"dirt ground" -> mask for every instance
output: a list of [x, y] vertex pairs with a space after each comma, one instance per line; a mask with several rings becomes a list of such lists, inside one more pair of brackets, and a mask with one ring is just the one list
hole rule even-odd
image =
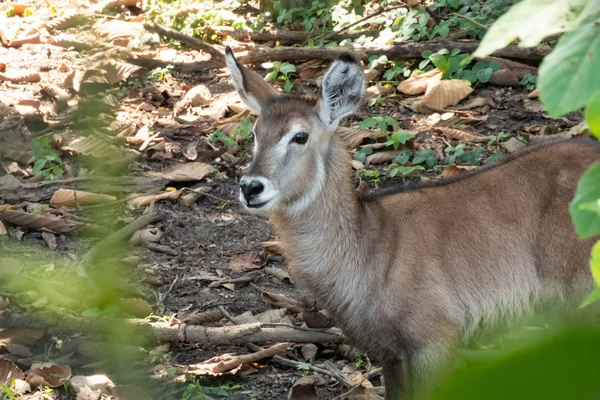
[[[110, 83], [107, 91], [117, 96], [118, 104], [104, 112], [113, 116], [102, 129], [109, 131], [114, 127], [133, 126], [129, 136], [118, 136], [116, 130], [109, 135], [108, 143], [120, 149], [135, 150], [135, 156], [125, 169], [127, 176], [140, 176], [150, 171], [160, 171], [169, 166], [192, 161], [185, 153], [190, 145], [198, 148], [198, 158], [212, 165], [215, 170], [199, 181], [201, 186], [212, 188], [208, 196], [202, 196], [190, 206], [171, 200], [157, 201], [151, 205], [136, 208], [120, 203], [115, 207], [127, 221], [150, 209], [163, 218], [152, 226], [163, 233], [157, 244], [163, 246], [159, 252], [143, 246], [134, 247], [129, 254], [140, 256], [135, 264], [136, 271], [145, 271], [163, 297], [155, 310], [155, 315], [182, 318], [191, 313], [222, 306], [234, 317], [250, 311], [253, 316], [274, 308], [261, 298], [261, 291], [272, 292], [302, 300], [294, 285], [265, 271], [267, 267], [285, 269], [285, 259], [263, 248], [263, 242], [274, 240], [272, 227], [265, 218], [245, 212], [238, 202], [238, 181], [250, 157], [252, 142], [243, 144], [228, 158], [221, 157], [226, 148], [220, 143], [207, 141], [214, 124], [237, 114], [230, 105], [241, 105], [225, 69], [191, 73], [171, 72], [160, 81], [147, 79], [146, 71], [139, 71], [126, 78]], [[112, 55], [76, 50], [46, 43], [44, 37], [42, 43], [0, 49], [0, 62], [17, 71], [33, 69], [42, 75], [41, 82], [25, 83], [0, 82], [0, 103], [20, 111], [29, 132], [39, 132], [69, 114], [69, 107], [61, 110], [43, 88], [49, 84], [63, 86], [73, 72], [90, 70], [94, 64], [93, 57], [106, 61]], [[568, 131], [582, 120], [581, 114], [573, 114], [558, 120], [549, 120], [536, 99], [528, 99], [526, 88], [477, 85], [473, 93], [460, 104], [479, 98], [488, 99], [484, 105], [464, 111], [455, 111], [456, 115], [486, 118], [470, 127], [470, 133], [487, 137], [504, 131], [508, 139], [518, 137], [530, 139], [541, 131], [551, 135]], [[293, 383], [305, 374], [301, 370], [283, 367], [265, 360], [254, 365], [254, 373], [240, 377], [228, 375], [200, 378], [202, 387], [240, 384], [241, 388], [229, 391], [229, 398], [284, 399]], [[363, 119], [376, 115], [394, 116], [401, 128], [418, 133], [411, 148], [443, 148], [458, 141], [444, 139], [432, 126], [435, 117], [414, 112], [409, 105], [411, 96], [396, 93], [387, 97], [379, 107], [363, 106], [343, 124], [354, 127]], [[165, 375], [164, 371], [173, 366], [184, 368], [224, 353], [243, 354], [250, 352], [245, 346], [203, 347], [199, 345], [174, 344], [167, 359], [157, 363], [158, 382], [170, 382], [185, 374]], [[53, 144], [67, 166], [67, 179], [77, 178], [85, 168], [81, 158], [103, 156], [73, 148], [73, 140], [86, 136], [84, 129], [67, 121], [54, 128]], [[196, 119], [188, 125], [174, 121], [172, 110], [188, 89], [202, 83], [210, 90], [211, 102], [188, 113]], [[56, 234], [56, 257], [76, 259], [88, 251], [96, 239], [66, 232]], [[421, 179], [421, 175], [431, 179], [439, 179], [439, 170], [392, 179], [384, 175], [378, 179], [356, 178], [357, 188], [361, 181], [370, 190]], [[338, 356], [335, 346], [321, 346], [314, 364], [319, 365], [327, 359], [348, 373], [354, 372], [356, 362]], [[340, 383], [322, 374], [315, 373], [319, 398], [332, 399], [348, 391]], [[22, 233], [19, 246], [36, 250], [47, 249], [46, 240], [38, 229], [18, 228]], [[259, 268], [237, 272], [231, 270], [231, 259], [255, 251], [263, 260]], [[174, 50], [173, 46], [162, 44], [151, 48], [157, 58], [161, 51], [183, 60], [202, 60], [206, 56], [196, 51]], [[14, 160], [5, 155], [2, 174], [18, 176], [24, 183], [33, 178], [25, 163], [10, 169]], [[206, 275], [224, 274], [229, 278], [247, 277], [251, 281], [228, 288], [205, 279]], [[157, 137], [142, 151], [139, 142], [126, 140], [145, 126]], [[484, 153], [477, 163], [481, 166], [491, 153], [511, 151], [498, 143], [490, 146], [469, 144], [472, 148], [481, 147]], [[293, 92], [318, 93], [314, 82], [297, 79]], [[84, 41], [91, 35], [85, 26], [71, 28], [72, 40]], [[14, 256], [15, 235], [0, 243], [7, 256]], [[124, 221], [99, 221], [99, 225], [111, 230], [124, 226]], [[43, 15], [19, 18], [24, 23], [33, 25], [48, 17]], [[299, 347], [287, 351], [288, 358], [303, 362]], [[363, 373], [377, 365], [365, 360], [357, 369]], [[172, 182], [167, 185], [175, 190], [196, 184]], [[289, 313], [291, 323], [302, 324], [298, 314]], [[67, 212], [84, 217], [91, 215], [71, 208]], [[371, 378], [373, 386], [380, 386], [379, 375]], [[376, 165], [371, 167], [385, 173], [386, 165]], [[88, 373], [74, 368], [73, 375]], [[226, 324], [226, 320], [211, 323], [215, 326]], [[6, 204], [25, 204], [4, 199]], [[179, 391], [172, 398], [182, 398]], [[147, 298], [151, 306], [156, 299]], [[95, 38], [110, 44], [110, 40]], [[120, 199], [127, 193], [118, 193]]]

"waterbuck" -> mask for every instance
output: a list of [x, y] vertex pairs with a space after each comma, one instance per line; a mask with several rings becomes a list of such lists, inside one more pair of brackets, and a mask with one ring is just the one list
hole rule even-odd
[[240, 200], [247, 209], [270, 214], [295, 281], [333, 315], [353, 344], [382, 362], [387, 399], [413, 398], [430, 384], [442, 366], [447, 365], [458, 344], [471, 338], [481, 327], [492, 326], [502, 319], [525, 317], [537, 306], [553, 301], [576, 306], [593, 287], [588, 265], [593, 240], [578, 240], [567, 210], [578, 180], [588, 166], [600, 160], [600, 147], [591, 142], [569, 141], [526, 149], [500, 162], [449, 182], [443, 181], [407, 189], [400, 187], [364, 195], [355, 192], [350, 154], [335, 132], [341, 119], [358, 107], [366, 87], [361, 65], [349, 54], [335, 60], [322, 80], [322, 93], [319, 99], [279, 94], [258, 75], [240, 64], [228, 48], [225, 55], [234, 85], [244, 102], [259, 115], [254, 127], [254, 159], [240, 183]]

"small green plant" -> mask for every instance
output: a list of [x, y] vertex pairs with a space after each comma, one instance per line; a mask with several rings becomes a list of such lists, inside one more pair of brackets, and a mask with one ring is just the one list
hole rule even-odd
[[387, 116], [377, 116], [375, 117], [371, 117], [364, 120], [359, 124], [359, 128], [365, 129], [374, 127], [378, 126], [382, 134], [386, 133], [389, 126], [393, 129], [398, 129], [398, 122], [394, 118]]
[[437, 68], [441, 70], [443, 78], [450, 79], [462, 79], [470, 81], [472, 83], [478, 82], [485, 83], [489, 82], [493, 73], [501, 68], [500, 63], [494, 60], [486, 61], [477, 61], [471, 66], [473, 59], [472, 55], [465, 53], [461, 53], [459, 49], [454, 49], [451, 51], [447, 49], [442, 49], [435, 53], [428, 50], [422, 53], [423, 60], [419, 65], [419, 69], [424, 69], [431, 63]]
[[454, 164], [459, 160], [470, 165], [477, 165], [481, 156], [482, 152], [482, 148], [478, 148], [471, 150], [466, 150], [464, 144], [458, 144], [456, 147], [451, 146], [445, 147], [446, 156], [443, 161], [443, 164], [449, 165]]
[[406, 142], [414, 138], [415, 136], [416, 135], [400, 131], [397, 131], [387, 136], [387, 139], [386, 146], [391, 146], [396, 150], [402, 145], [406, 144]]
[[362, 169], [358, 171], [358, 173], [360, 178], [374, 182], [379, 182], [381, 179], [381, 174], [379, 171], [375, 170]]
[[310, 364], [308, 363], [300, 363], [297, 368], [302, 374], [305, 374], [309, 372], [310, 370]]
[[247, 118], [243, 118], [240, 122], [238, 126], [233, 130], [232, 135], [232, 139], [236, 140], [239, 138], [243, 145], [249, 141], [253, 138], [252, 127], [252, 122]]
[[265, 76], [265, 81], [271, 81], [276, 80], [283, 81], [284, 85], [283, 89], [286, 93], [290, 92], [293, 87], [293, 83], [289, 75], [296, 72], [296, 67], [292, 64], [275, 61], [276, 62], [264, 63], [262, 67], [274, 69]]
[[356, 368], [360, 368], [364, 366], [365, 362], [364, 361], [361, 353], [359, 352], [357, 355], [357, 359], [355, 363]]
[[520, 82], [520, 85], [525, 87], [527, 90], [531, 91], [535, 89], [537, 82], [537, 76], [529, 73], [524, 76]]
[[42, 137], [34, 139], [31, 144], [32, 156], [28, 162], [29, 164], [33, 163], [32, 174], [41, 173], [45, 180], [60, 179], [63, 175], [62, 161], [59, 154], [52, 149], [50, 145], [50, 136], [42, 136]]
[[384, 71], [383, 76], [384, 80], [390, 81], [394, 81], [397, 77], [401, 75], [405, 78], [409, 77], [412, 71], [407, 67], [405, 63], [401, 61], [393, 61], [389, 63], [389, 68]]
[[432, 149], [422, 149], [415, 152], [414, 156], [411, 162], [416, 165], [420, 164], [424, 164], [431, 168], [435, 165], [436, 161], [435, 155], [435, 151]]
[[395, 177], [399, 172], [402, 176], [407, 176], [411, 174], [413, 172], [417, 170], [425, 170], [424, 166], [418, 165], [409, 166], [399, 165], [395, 163], [393, 163], [388, 166], [388, 172], [391, 178]]
[[15, 396], [13, 391], [10, 387], [3, 383], [0, 383], [0, 390], [2, 393], [2, 399], [5, 399], [14, 400]]
[[189, 384], [186, 389], [182, 396], [182, 400], [207, 400], [208, 398], [199, 382], [197, 380], [196, 382]]
[[167, 76], [171, 75], [174, 71], [174, 66], [170, 65], [164, 68], [156, 68], [148, 72], [148, 77], [146, 78], [150, 81], [159, 82], [161, 82], [165, 80]]
[[366, 157], [370, 155], [374, 152], [372, 148], [367, 147], [363, 147], [358, 151], [357, 152], [354, 157], [354, 160], [364, 163], [366, 159]]
[[215, 131], [209, 136], [209, 140], [214, 143], [219, 142], [223, 143], [227, 148], [231, 148], [236, 144], [235, 140], [226, 133], [219, 129], [215, 129]]
[[489, 140], [487, 144], [488, 147], [498, 143], [508, 138], [510, 136], [505, 132], [501, 132], [497, 135], [490, 135]]

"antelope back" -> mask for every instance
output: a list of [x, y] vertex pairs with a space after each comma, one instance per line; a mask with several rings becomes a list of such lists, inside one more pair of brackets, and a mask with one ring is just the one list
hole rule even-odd
[[231, 50], [226, 48], [226, 60], [235, 86], [243, 101], [260, 116], [252, 129], [255, 136], [254, 159], [246, 175], [241, 180], [240, 200], [249, 209], [260, 211], [279, 209], [294, 213], [307, 207], [324, 188], [326, 164], [332, 136], [342, 118], [352, 112], [359, 103], [364, 93], [365, 82], [361, 64], [348, 54], [335, 60], [323, 79], [321, 98], [315, 98], [285, 95], [279, 94], [254, 72], [243, 66], [236, 60]]

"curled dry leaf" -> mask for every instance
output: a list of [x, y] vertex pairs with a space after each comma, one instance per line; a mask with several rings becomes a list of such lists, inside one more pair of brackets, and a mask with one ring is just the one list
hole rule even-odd
[[501, 86], [519, 86], [520, 81], [517, 77], [511, 70], [507, 69], [500, 69], [502, 70], [494, 71], [489, 81], [490, 83]]
[[374, 98], [379, 97], [377, 96], [383, 97], [387, 96], [395, 92], [395, 89], [392, 87], [387, 87], [380, 84], [366, 88], [364, 100], [366, 101], [372, 98]]
[[264, 270], [265, 272], [278, 278], [282, 281], [285, 281], [290, 282], [291, 278], [289, 274], [283, 269], [274, 267], [265, 267]]
[[99, 158], [104, 158], [115, 157], [118, 151], [115, 147], [110, 145], [107, 141], [97, 136], [90, 135], [83, 138], [79, 138], [74, 140], [67, 145], [62, 147], [61, 150], [67, 151], [71, 151], [77, 154], [86, 155], [90, 155]]
[[464, 105], [453, 107], [453, 110], [467, 110], [488, 105], [493, 105], [493, 101], [489, 98], [480, 97], [476, 97], [465, 103]]
[[468, 166], [450, 165], [445, 168], [441, 175], [442, 178], [450, 178], [459, 176], [477, 168], [477, 166]]
[[384, 152], [379, 152], [372, 154], [366, 157], [365, 164], [367, 166], [374, 164], [383, 164], [388, 162], [392, 160], [395, 156], [399, 154], [399, 151], [382, 151]]
[[9, 384], [14, 379], [21, 379], [21, 380], [25, 378], [23, 371], [12, 362], [4, 359], [0, 359], [0, 382], [4, 384]]
[[525, 147], [525, 144], [519, 140], [513, 137], [508, 140], [508, 141], [500, 143], [500, 146], [507, 150], [507, 151], [511, 153], [516, 151], [517, 150], [522, 148]]
[[304, 310], [303, 314], [303, 318], [308, 327], [316, 329], [320, 329], [332, 327], [333, 323], [329, 317], [322, 311], [315, 309], [307, 309], [309, 310]]
[[301, 350], [302, 357], [303, 357], [305, 361], [310, 362], [314, 362], [315, 359], [318, 351], [318, 347], [315, 344], [309, 343], [302, 345]]
[[[17, 259], [13, 258], [8, 258], [4, 257], [0, 259], [0, 274], [15, 274], [20, 272], [24, 268], [25, 264], [21, 261]], [[0, 341], [1, 343], [1, 338]]]
[[300, 312], [304, 308], [304, 304], [299, 301], [277, 293], [271, 292], [262, 292], [262, 298], [266, 303], [274, 306], [280, 308], [285, 308], [293, 312]]
[[119, 303], [121, 310], [127, 313], [136, 317], [142, 318], [146, 317], [152, 313], [152, 308], [150, 304], [145, 300], [141, 298], [129, 298], [127, 299], [121, 299]]
[[176, 200], [184, 194], [183, 190], [178, 190], [176, 191], [172, 191], [151, 195], [135, 196], [128, 200], [128, 204], [134, 207], [141, 207], [146, 206], [161, 200]]
[[[122, 39], [129, 41], [130, 39], [139, 37], [143, 34], [143, 30], [141, 24], [118, 20], [112, 19], [114, 20], [100, 20], [92, 26], [92, 33], [109, 41], [117, 41], [118, 39]], [[122, 40], [117, 44], [124, 44]]]
[[20, 344], [26, 346], [31, 346], [37, 342], [45, 333], [43, 330], [21, 329], [16, 329], [8, 328], [0, 331], [0, 344], [5, 344], [9, 343], [16, 344]]
[[442, 127], [435, 128], [442, 133], [445, 137], [449, 139], [469, 142], [474, 143], [487, 143], [489, 140], [489, 138], [475, 135], [458, 129]]
[[105, 203], [118, 200], [115, 196], [75, 190], [69, 189], [58, 189], [53, 195], [50, 201], [50, 205], [57, 207], [66, 206], [85, 205]]
[[397, 88], [401, 92], [407, 94], [414, 95], [424, 93], [428, 90], [430, 83], [442, 80], [443, 72], [436, 68], [432, 70], [422, 74], [411, 77], [400, 83]]
[[535, 98], [539, 97], [539, 89], [535, 88], [537, 89], [535, 89], [531, 92], [529, 93], [527, 97], [530, 98]]
[[191, 181], [200, 181], [211, 172], [211, 165], [200, 162], [188, 162], [190, 163], [177, 164], [167, 168], [162, 171], [154, 171], [146, 173], [146, 175], [154, 177], [161, 178], [176, 182]]
[[29, 229], [46, 229], [55, 233], [63, 233], [68, 232], [73, 229], [75, 225], [62, 219], [57, 217], [33, 214], [19, 211], [10, 210], [0, 213], [0, 220]]
[[52, 365], [45, 367], [32, 369], [25, 380], [33, 387], [46, 386], [54, 388], [61, 386], [71, 378], [71, 368], [67, 365]]
[[511, 73], [515, 75], [518, 80], [521, 80], [524, 76], [528, 74], [537, 75], [538, 71], [536, 67], [525, 64], [515, 61], [498, 57], [488, 57], [489, 60], [495, 60], [501, 64], [502, 69], [506, 69], [511, 71]]
[[202, 312], [198, 312], [187, 315], [182, 321], [183, 322], [190, 325], [200, 325], [207, 322], [213, 322], [221, 320], [223, 316], [221, 312], [217, 309]]
[[247, 270], [256, 269], [260, 268], [265, 265], [268, 259], [267, 254], [263, 251], [252, 251], [250, 252], [244, 253], [233, 257], [229, 262], [229, 268], [233, 271], [238, 272], [242, 272]]
[[131, 76], [134, 76], [143, 70], [139, 67], [132, 64], [127, 63], [114, 60], [109, 60], [107, 61], [102, 61], [94, 65], [94, 69], [98, 71], [102, 71], [104, 76], [110, 84], [115, 84], [123, 81], [127, 79]]
[[8, 71], [0, 73], [0, 81], [9, 81], [12, 83], [31, 83], [40, 82], [41, 78], [40, 74], [35, 71]]
[[455, 105], [470, 94], [473, 90], [470, 85], [470, 81], [458, 80], [444, 80], [442, 81], [433, 81], [428, 87], [425, 95], [421, 97], [415, 106], [417, 111], [423, 113], [429, 113], [434, 112], [428, 107], [431, 107], [437, 110], [444, 109], [449, 106]]
[[290, 400], [318, 400], [318, 397], [316, 387], [316, 378], [312, 375], [305, 375], [297, 380], [293, 385], [289, 391], [287, 399]]
[[196, 107], [204, 105], [207, 105], [211, 103], [212, 96], [209, 89], [204, 85], [198, 85], [189, 90], [174, 106], [174, 114], [177, 114], [182, 111], [189, 107]]
[[151, 227], [153, 228], [148, 228], [136, 231], [130, 239], [130, 243], [134, 245], [141, 243], [156, 243], [160, 241], [164, 235], [164, 231], [155, 227]]
[[48, 246], [50, 250], [54, 250], [57, 248], [57, 244], [56, 237], [53, 233], [44, 231], [42, 233], [42, 237]]

